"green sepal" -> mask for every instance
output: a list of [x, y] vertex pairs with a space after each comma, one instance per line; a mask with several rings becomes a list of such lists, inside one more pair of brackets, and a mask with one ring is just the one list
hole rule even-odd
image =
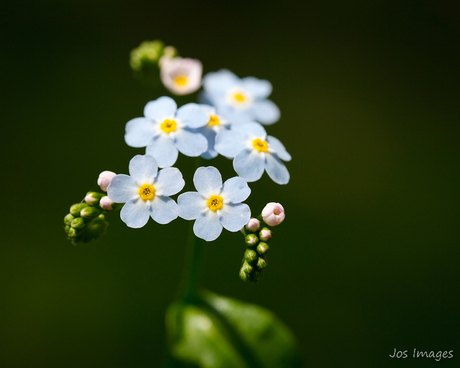
[[212, 293], [206, 292], [198, 296], [195, 300], [187, 302], [176, 302], [167, 309], [166, 324], [169, 346], [169, 367], [222, 368], [301, 368], [301, 361], [298, 347], [290, 330], [271, 312], [257, 305], [246, 303]]
[[249, 264], [247, 260], [244, 260], [243, 262], [242, 269], [243, 269], [245, 273], [250, 274], [252, 272], [254, 268]]
[[70, 213], [66, 215], [64, 219], [64, 223], [65, 225], [69, 225], [70, 227], [70, 225], [75, 218], [72, 214], [70, 214]]
[[94, 218], [100, 215], [102, 211], [100, 208], [91, 206], [88, 206], [81, 210], [80, 215], [83, 217], [90, 219]]
[[267, 265], [267, 261], [266, 261], [265, 257], [262, 256], [258, 258], [257, 262], [256, 267], [260, 270], [264, 269]]
[[244, 256], [245, 260], [246, 260], [250, 263], [253, 263], [257, 261], [258, 256], [256, 252], [254, 250], [250, 249], [246, 249]]
[[268, 252], [269, 248], [268, 244], [264, 242], [260, 242], [257, 247], [256, 249], [259, 254], [262, 255], [266, 254]]
[[86, 225], [87, 221], [85, 221], [85, 219], [81, 217], [78, 217], [74, 219], [71, 224], [71, 227], [77, 230], [84, 228]]
[[80, 216], [80, 212], [85, 208], [90, 206], [86, 203], [78, 203], [71, 206], [69, 211], [71, 215], [76, 216], [74, 217], [78, 217]]

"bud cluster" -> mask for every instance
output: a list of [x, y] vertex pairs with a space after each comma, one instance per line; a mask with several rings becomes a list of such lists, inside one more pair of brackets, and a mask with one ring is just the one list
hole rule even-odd
[[70, 208], [69, 213], [64, 218], [64, 230], [74, 246], [80, 243], [87, 243], [92, 240], [94, 240], [105, 233], [109, 223], [105, 219], [105, 214], [104, 203], [108, 198], [106, 194], [95, 192], [88, 192], [83, 201], [80, 203], [73, 204]]

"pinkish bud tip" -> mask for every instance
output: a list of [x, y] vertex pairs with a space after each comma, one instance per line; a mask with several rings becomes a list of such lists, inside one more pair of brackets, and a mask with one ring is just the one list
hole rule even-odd
[[266, 205], [262, 211], [262, 217], [265, 223], [270, 226], [274, 226], [278, 225], [283, 222], [285, 218], [285, 214], [283, 206], [279, 203], [271, 202]]
[[97, 183], [104, 192], [106, 192], [112, 178], [117, 175], [113, 172], [109, 171], [104, 171], [100, 173]]
[[260, 221], [255, 218], [251, 218], [247, 224], [245, 225], [245, 229], [250, 231], [254, 232], [258, 230], [260, 226]]
[[262, 231], [261, 229], [259, 236], [260, 240], [265, 241], [269, 240], [272, 236], [272, 234], [270, 230], [268, 229], [263, 229]]
[[112, 210], [112, 204], [115, 203], [115, 202], [111, 200], [108, 196], [105, 196], [101, 198], [100, 203], [100, 207], [105, 210]]

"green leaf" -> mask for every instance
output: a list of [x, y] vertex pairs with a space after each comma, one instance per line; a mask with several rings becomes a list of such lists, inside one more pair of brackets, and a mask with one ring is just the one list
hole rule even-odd
[[191, 301], [176, 302], [168, 308], [166, 321], [170, 347], [171, 367], [227, 368], [295, 368], [301, 366], [300, 357], [294, 337], [287, 327], [271, 312], [257, 305], [246, 303], [212, 293], [206, 292]]

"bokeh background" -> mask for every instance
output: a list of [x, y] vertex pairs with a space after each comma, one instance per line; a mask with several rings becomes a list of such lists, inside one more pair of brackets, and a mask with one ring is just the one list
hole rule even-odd
[[[125, 174], [131, 157], [144, 151], [128, 147], [123, 141], [124, 125], [131, 118], [141, 116], [144, 104], [159, 95], [134, 79], [129, 68], [129, 51], [145, 40], [160, 39], [177, 47], [182, 55], [201, 59], [206, 73], [227, 67], [241, 77], [250, 75], [270, 80], [274, 87], [272, 98], [282, 110], [282, 119], [267, 130], [284, 142], [294, 159], [288, 165], [292, 178], [288, 186], [278, 186], [266, 177], [251, 185], [253, 192], [248, 202], [255, 213], [269, 200], [284, 203], [288, 217], [275, 233], [264, 278], [255, 285], [243, 284], [237, 276], [244, 248], [240, 235], [227, 233], [206, 246], [204, 286], [218, 293], [264, 306], [274, 311], [296, 334], [306, 367], [458, 367], [460, 348], [459, 288], [460, 234], [459, 20], [459, 2], [440, 0], [374, 1], [262, 2], [81, 0], [71, 1], [27, 1], [2, 3], [2, 121], [1, 146], [2, 150], [0, 280], [0, 366], [5, 367], [159, 367], [164, 357], [165, 340], [164, 311], [174, 299], [181, 274], [188, 223], [180, 219], [165, 227], [151, 222], [141, 230], [128, 229], [114, 213], [107, 236], [87, 246], [73, 247], [66, 238], [61, 223], [71, 204], [80, 201], [88, 189], [96, 189], [96, 178], [103, 169]], [[436, 362], [432, 359], [389, 359], [392, 350], [454, 351], [454, 358]], [[230, 161], [219, 159], [209, 163], [221, 167], [225, 177], [234, 176]], [[182, 157], [177, 164], [191, 181], [190, 159]]]

